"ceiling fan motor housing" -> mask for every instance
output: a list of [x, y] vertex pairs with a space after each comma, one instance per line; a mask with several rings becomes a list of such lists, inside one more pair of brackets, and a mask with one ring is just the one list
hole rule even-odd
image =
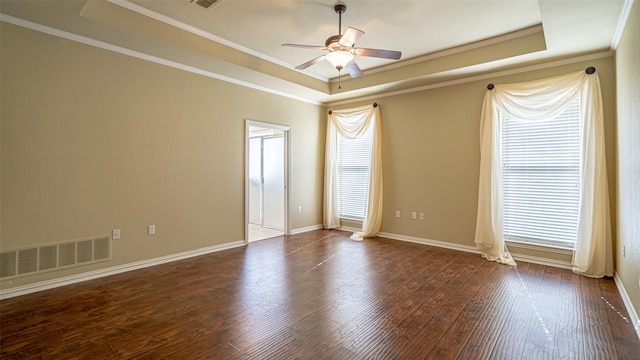
[[325, 46], [329, 48], [332, 46], [330, 46], [331, 44], [338, 43], [341, 37], [341, 35], [333, 35], [326, 40], [325, 45]]

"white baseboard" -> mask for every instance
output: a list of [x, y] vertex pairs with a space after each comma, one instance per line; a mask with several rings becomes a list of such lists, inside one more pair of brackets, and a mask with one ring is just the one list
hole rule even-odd
[[[116, 266], [84, 273], [64, 277], [7, 289], [0, 290], [0, 300], [6, 299], [63, 286], [99, 278], [135, 270], [179, 260], [242, 246], [246, 244], [244, 240], [239, 240], [231, 242], [165, 256]], [[325, 227], [321, 224], [300, 228], [292, 230], [291, 234], [298, 234], [320, 229]]]
[[64, 277], [12, 288], [0, 290], [0, 300], [63, 286], [108, 276], [175, 261], [238, 247], [245, 246], [244, 240], [240, 240], [212, 246], [145, 260], [79, 274]]
[[294, 235], [306, 232], [322, 229], [324, 228], [324, 225], [322, 224], [316, 224], [318, 225], [314, 225], [301, 228], [293, 229], [291, 231], [291, 235]]
[[[472, 253], [481, 254], [480, 250], [473, 246], [459, 244], [429, 239], [383, 232], [379, 232], [377, 236], [386, 238], [390, 239], [427, 245]], [[338, 230], [350, 232], [358, 232], [363, 231], [359, 228], [355, 228], [346, 226], [342, 226], [337, 229]]]
[[[474, 246], [464, 245], [429, 239], [415, 237], [382, 232], [377, 235], [379, 236], [396, 240], [411, 242], [416, 243], [438, 247], [461, 251], [479, 254], [483, 253]], [[568, 269], [572, 269], [571, 263], [569, 262], [528, 255], [524, 255], [511, 252], [512, 257], [516, 260], [518, 260], [542, 265]]]
[[624, 304], [626, 309], [629, 314], [631, 323], [634, 327], [636, 334], [640, 340], [640, 319], [638, 315], [619, 276], [617, 272], [614, 272], [614, 278], [615, 282]]
[[453, 243], [429, 239], [410, 236], [388, 233], [384, 232], [380, 232], [378, 236], [396, 240], [422, 244], [427, 245], [461, 251], [479, 254], [482, 252], [474, 246]]

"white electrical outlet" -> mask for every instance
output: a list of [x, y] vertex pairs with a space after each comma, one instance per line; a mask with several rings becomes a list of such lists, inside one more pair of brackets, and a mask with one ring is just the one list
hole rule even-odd
[[419, 219], [422, 221], [426, 220], [425, 219], [425, 215], [422, 211], [420, 214], [419, 212]]
[[397, 217], [395, 218], [400, 218], [400, 210], [396, 210], [395, 216]]
[[417, 219], [417, 214], [414, 210], [414, 212], [412, 212], [412, 218], [413, 220]]
[[297, 207], [297, 212], [300, 213], [302, 212], [302, 207], [300, 206]]
[[120, 229], [113, 229], [112, 232], [112, 239], [115, 240], [119, 240], [120, 238]]
[[148, 228], [148, 235], [154, 235], [156, 231], [156, 229], [155, 225], [149, 225]]

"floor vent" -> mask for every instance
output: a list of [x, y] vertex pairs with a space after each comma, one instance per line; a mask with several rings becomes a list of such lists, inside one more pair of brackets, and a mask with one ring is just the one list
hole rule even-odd
[[103, 261], [107, 261], [111, 259], [111, 239], [108, 235], [99, 237], [54, 244], [4, 251], [0, 252], [0, 278], [5, 278], [24, 275], [31, 275], [36, 273], [59, 269], [84, 265]]

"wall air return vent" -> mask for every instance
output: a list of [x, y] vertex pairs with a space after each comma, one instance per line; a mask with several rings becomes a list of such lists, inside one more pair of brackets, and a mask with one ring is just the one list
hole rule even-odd
[[204, 8], [209, 8], [209, 7], [218, 3], [222, 1], [223, 0], [192, 0], [189, 2], [194, 3]]
[[24, 275], [30, 275], [47, 271], [90, 264], [103, 261], [107, 261], [111, 259], [111, 238], [108, 236], [97, 237], [53, 244], [44, 245], [11, 250], [5, 250], [0, 253], [0, 278], [6, 278]]

